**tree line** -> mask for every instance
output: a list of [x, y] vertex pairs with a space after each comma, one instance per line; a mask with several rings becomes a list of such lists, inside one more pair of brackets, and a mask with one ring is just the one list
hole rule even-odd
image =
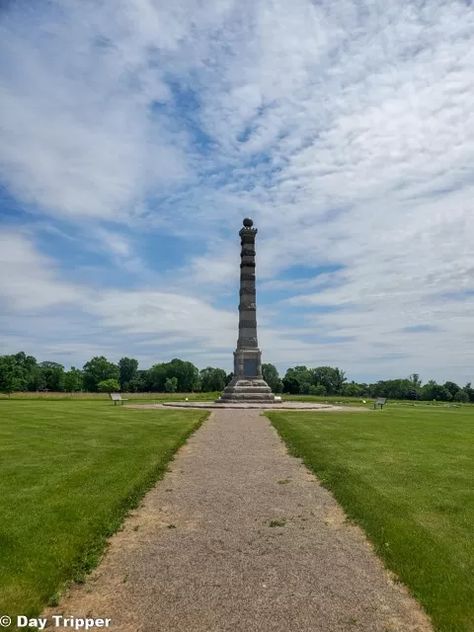
[[327, 367], [319, 367], [312, 369], [305, 366], [298, 366], [288, 369], [282, 381], [283, 392], [295, 394], [332, 395], [340, 395], [346, 397], [385, 397], [389, 399], [439, 401], [474, 402], [474, 390], [469, 382], [463, 387], [452, 381], [447, 381], [443, 384], [439, 384], [433, 379], [423, 384], [419, 374], [414, 373], [406, 378], [380, 380], [374, 383], [359, 383], [354, 381], [348, 382], [344, 372], [337, 368]]
[[[92, 357], [81, 369], [73, 367], [67, 371], [62, 364], [50, 361], [38, 362], [35, 357], [20, 353], [0, 356], [0, 392], [9, 393], [20, 391], [89, 392], [205, 392], [222, 391], [234, 376], [220, 368], [209, 367], [199, 370], [193, 363], [176, 358], [168, 362], [158, 363], [147, 369], [139, 369], [138, 361], [133, 358], [123, 357], [115, 364], [103, 356]], [[461, 402], [474, 402], [474, 390], [469, 383], [462, 387], [450, 380], [441, 385], [432, 379], [423, 385], [419, 374], [413, 373], [407, 378], [383, 380], [370, 384], [347, 381], [344, 371], [336, 367], [323, 366], [312, 368], [297, 366], [289, 368], [281, 379], [275, 365], [267, 363], [262, 365], [263, 377], [275, 393], [310, 395], [339, 395], [345, 397], [384, 397], [392, 399], [452, 401]]]

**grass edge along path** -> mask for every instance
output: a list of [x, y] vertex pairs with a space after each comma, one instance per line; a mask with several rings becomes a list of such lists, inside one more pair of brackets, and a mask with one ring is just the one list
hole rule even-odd
[[474, 505], [469, 487], [472, 444], [467, 439], [472, 430], [474, 419], [460, 414], [461, 410], [439, 411], [437, 416], [431, 409], [422, 413], [394, 408], [379, 414], [369, 411], [365, 414], [334, 413], [330, 415], [314, 412], [266, 412], [268, 417], [292, 455], [302, 459], [305, 465], [315, 473], [322, 485], [332, 492], [350, 520], [362, 527], [386, 567], [395, 573], [420, 603], [431, 618], [436, 629], [445, 632], [469, 632], [474, 630], [474, 601], [472, 536], [468, 531], [474, 514]]
[[[46, 605], [56, 605], [62, 593], [74, 582], [82, 582], [101, 560], [109, 539], [122, 525], [127, 515], [166, 472], [177, 451], [210, 415], [207, 411], [136, 411], [111, 406], [105, 402], [67, 404], [63, 402], [11, 402], [8, 412], [3, 401], [0, 417], [0, 489], [3, 493], [0, 502], [3, 523], [0, 527], [2, 550], [0, 585], [0, 610], [14, 618], [18, 614], [36, 617]], [[90, 451], [92, 457], [87, 461], [84, 451]], [[134, 440], [138, 446], [129, 447]]]

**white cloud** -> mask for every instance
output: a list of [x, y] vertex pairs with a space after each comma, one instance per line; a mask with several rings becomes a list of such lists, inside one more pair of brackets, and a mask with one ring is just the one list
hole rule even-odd
[[[53, 261], [39, 254], [27, 236], [11, 231], [0, 236], [0, 275], [1, 317], [4, 325], [14, 332], [4, 342], [4, 349], [13, 351], [12, 344], [23, 346], [29, 342], [51, 354], [55, 350], [62, 356], [72, 352], [84, 362], [84, 350], [91, 351], [95, 355], [105, 348], [114, 355], [123, 354], [130, 345], [139, 349], [141, 357], [156, 359], [153, 353], [163, 354], [162, 347], [187, 345], [191, 352], [198, 346], [205, 348], [210, 354], [233, 344], [236, 316], [231, 312], [213, 307], [205, 300], [171, 291], [142, 289], [102, 290], [81, 284], [62, 281], [59, 271]], [[139, 341], [146, 335], [150, 341], [150, 335], [154, 335], [151, 348], [145, 355]], [[37, 339], [44, 336], [46, 344]]]
[[223, 310], [217, 310], [205, 302], [196, 298], [167, 292], [139, 290], [133, 291], [115, 291], [107, 291], [89, 306], [90, 312], [98, 316], [107, 327], [131, 334], [162, 334], [164, 343], [171, 339], [185, 341], [200, 341], [209, 348], [230, 343], [235, 325], [235, 319], [231, 313]]
[[81, 293], [74, 287], [57, 280], [49, 268], [49, 260], [37, 252], [27, 238], [21, 234], [9, 231], [0, 234], [0, 299], [4, 304], [3, 312], [10, 308], [13, 317], [16, 312], [34, 312], [38, 309], [52, 308], [62, 305], [76, 304], [81, 298]]
[[[126, 32], [124, 8], [115, 15], [111, 6], [86, 3], [80, 5], [53, 3], [50, 10], [8, 14], [0, 28], [4, 63], [1, 80], [2, 146], [0, 160], [5, 180], [13, 192], [21, 199], [57, 216], [124, 220], [138, 210], [146, 194], [158, 188], [165, 190], [188, 175], [183, 146], [168, 132], [165, 118], [150, 117], [149, 107], [154, 102], [167, 102], [170, 97], [169, 89], [156, 73], [152, 73], [147, 63], [149, 42], [139, 42]], [[37, 28], [29, 31], [28, 16]]]
[[[32, 31], [24, 8], [14, 9], [1, 26], [5, 65], [0, 75], [4, 121], [0, 160], [4, 181], [15, 196], [46, 214], [86, 223], [96, 240], [106, 245], [112, 259], [139, 273], [146, 273], [137, 242], [109, 221], [147, 231], [159, 227], [158, 239], [171, 234], [195, 237], [202, 249], [175, 274], [172, 291], [162, 287], [163, 274], [126, 294], [106, 289], [95, 307], [98, 318], [125, 332], [188, 337], [218, 356], [217, 345], [233, 344], [232, 315], [211, 307], [229, 289], [229, 278], [238, 262], [237, 232], [242, 215], [253, 215], [258, 226], [258, 275], [265, 288], [290, 292], [290, 301], [269, 305], [262, 337], [265, 355], [280, 363], [337, 363], [355, 376], [373, 374], [395, 375], [417, 370], [428, 375], [470, 380], [469, 314], [472, 309], [473, 231], [472, 217], [474, 147], [473, 80], [474, 9], [466, 2], [323, 2], [270, 0], [258, 3], [225, 1], [204, 6], [192, 0], [182, 0], [166, 6], [152, 0], [103, 2], [54, 3], [45, 15], [32, 14], [41, 27]], [[320, 266], [330, 263], [343, 269], [311, 280], [279, 281], [279, 274], [291, 265]], [[40, 291], [21, 299], [10, 288], [10, 303], [18, 308], [40, 304]], [[311, 341], [311, 334], [349, 339], [331, 344]], [[52, 297], [51, 277], [47, 275], [36, 284]], [[323, 313], [319, 306], [347, 307]], [[199, 316], [187, 321], [186, 311]], [[107, 229], [96, 224], [109, 219]], [[463, 300], [451, 292], [466, 292]]]

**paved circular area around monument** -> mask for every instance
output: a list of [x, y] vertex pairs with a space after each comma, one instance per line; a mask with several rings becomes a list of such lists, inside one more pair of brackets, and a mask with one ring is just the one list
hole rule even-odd
[[291, 456], [266, 417], [256, 410], [216, 410], [180, 450], [164, 478], [147, 495], [142, 504], [127, 520], [122, 530], [113, 536], [103, 561], [83, 585], [74, 587], [55, 609], [50, 608], [45, 615], [59, 614], [111, 618], [111, 632], [341, 632], [428, 632], [433, 629], [418, 604], [385, 570], [360, 529], [347, 522], [343, 512], [332, 496], [298, 460]]
[[269, 410], [307, 410], [330, 411], [339, 411], [343, 410], [360, 412], [368, 409], [364, 407], [360, 407], [314, 403], [308, 402], [296, 402], [268, 403], [250, 402], [228, 403], [192, 401], [180, 401], [176, 402], [144, 403], [125, 404], [128, 408], [160, 408], [164, 407], [181, 408], [221, 409], [234, 409], [239, 410], [246, 409]]

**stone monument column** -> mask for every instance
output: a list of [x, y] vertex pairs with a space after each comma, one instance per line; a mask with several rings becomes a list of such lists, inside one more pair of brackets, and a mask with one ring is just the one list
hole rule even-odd
[[257, 232], [251, 219], [245, 218], [239, 234], [241, 241], [239, 324], [237, 347], [234, 353], [234, 376], [218, 401], [223, 402], [239, 401], [274, 402], [274, 397], [270, 388], [262, 378], [261, 357], [261, 352], [258, 346], [256, 310], [255, 240]]

